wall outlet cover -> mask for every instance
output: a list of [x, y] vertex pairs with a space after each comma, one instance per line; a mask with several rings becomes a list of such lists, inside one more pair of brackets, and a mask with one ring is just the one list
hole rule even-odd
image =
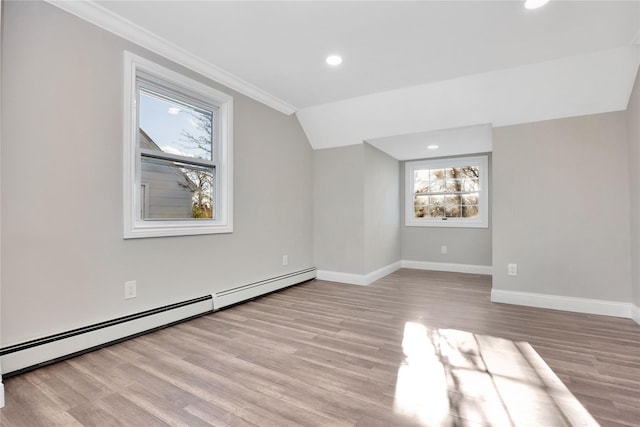
[[135, 281], [128, 281], [130, 282], [125, 282], [125, 299], [129, 299], [136, 298], [137, 294], [137, 290], [136, 288], [137, 282]]

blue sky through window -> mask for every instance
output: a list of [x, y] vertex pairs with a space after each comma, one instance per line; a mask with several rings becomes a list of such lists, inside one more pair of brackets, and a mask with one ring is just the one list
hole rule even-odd
[[[211, 136], [203, 127], [203, 123], [212, 123], [212, 113], [160, 97], [145, 91], [141, 90], [139, 100], [139, 126], [160, 148], [164, 152], [195, 158], [211, 160], [212, 147]], [[197, 144], [189, 141], [184, 134], [188, 134], [201, 143]]]

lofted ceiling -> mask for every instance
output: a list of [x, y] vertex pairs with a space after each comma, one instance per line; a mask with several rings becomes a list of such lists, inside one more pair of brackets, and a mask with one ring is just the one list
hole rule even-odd
[[[108, 1], [86, 2], [48, 0], [55, 5], [166, 56], [285, 113], [296, 113], [314, 149], [360, 143], [364, 140], [488, 123], [500, 125], [624, 109], [638, 65], [639, 1], [553, 1], [539, 10], [526, 10], [523, 1], [254, 1]], [[324, 58], [336, 52], [345, 59], [339, 67], [326, 66]]]

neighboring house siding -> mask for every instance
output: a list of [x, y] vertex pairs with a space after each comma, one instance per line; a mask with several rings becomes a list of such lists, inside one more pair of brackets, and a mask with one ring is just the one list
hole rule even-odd
[[[143, 217], [149, 219], [190, 218], [192, 213], [192, 193], [195, 187], [188, 177], [178, 170], [164, 166], [142, 162], [141, 190]], [[141, 147], [156, 150], [160, 149], [144, 131], [140, 130], [140, 141]]]

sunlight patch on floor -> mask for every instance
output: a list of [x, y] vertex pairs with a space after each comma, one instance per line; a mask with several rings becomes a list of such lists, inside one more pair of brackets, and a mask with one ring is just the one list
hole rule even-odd
[[433, 329], [416, 322], [406, 322], [402, 345], [405, 357], [398, 370], [394, 399], [394, 412], [424, 426], [458, 425], [453, 420], [465, 420], [471, 423], [481, 425], [520, 426], [599, 426], [596, 422], [529, 344], [452, 329]]

